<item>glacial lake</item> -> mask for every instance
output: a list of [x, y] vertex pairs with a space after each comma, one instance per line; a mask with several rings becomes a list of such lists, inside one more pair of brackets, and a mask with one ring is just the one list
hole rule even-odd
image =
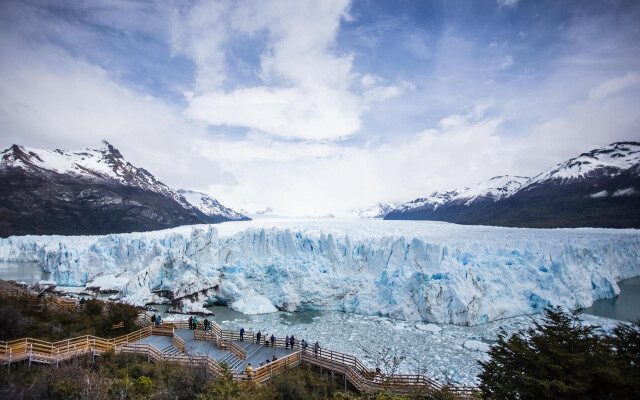
[[626, 321], [634, 321], [640, 319], [640, 277], [635, 277], [618, 282], [621, 291], [617, 297], [606, 299], [596, 300], [592, 306], [582, 311], [584, 313], [607, 318]]

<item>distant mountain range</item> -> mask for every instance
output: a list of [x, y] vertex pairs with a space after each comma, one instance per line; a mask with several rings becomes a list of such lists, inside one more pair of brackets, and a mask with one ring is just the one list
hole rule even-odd
[[399, 204], [388, 202], [381, 202], [371, 207], [362, 209], [355, 209], [351, 210], [347, 213], [346, 217], [360, 218], [383, 218], [391, 212], [399, 207]]
[[118, 150], [105, 141], [102, 147], [78, 151], [58, 150], [37, 150], [15, 145], [0, 151], [0, 236], [32, 234], [49, 234], [80, 235], [116, 233], [162, 229], [188, 224], [211, 223], [235, 220], [248, 220], [245, 216], [223, 206], [216, 200], [204, 194], [190, 191], [177, 191], [160, 182], [149, 172], [126, 161]]
[[499, 176], [470, 188], [436, 192], [425, 198], [419, 198], [402, 205], [385, 216], [386, 220], [429, 220], [444, 221], [462, 224], [475, 224], [520, 227], [589, 227], [640, 228], [640, 142], [618, 142], [583, 154], [556, 165], [531, 178], [515, 176]]

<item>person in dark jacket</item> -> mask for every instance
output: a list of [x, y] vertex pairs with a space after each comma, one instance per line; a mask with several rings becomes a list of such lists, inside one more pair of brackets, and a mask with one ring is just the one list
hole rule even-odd
[[205, 318], [204, 323], [204, 328], [205, 332], [208, 331], [209, 326], [209, 322], [207, 318]]
[[189, 329], [192, 330], [193, 328], [193, 316], [190, 316], [188, 321], [189, 325]]
[[262, 334], [260, 330], [259, 330], [257, 334], [256, 335], [256, 343], [259, 344], [260, 344], [260, 342]]
[[241, 327], [240, 332], [240, 341], [243, 341], [244, 339], [244, 335], [245, 331], [243, 327]]
[[156, 314], [155, 314], [151, 317], [151, 321], [152, 325], [155, 325], [156, 323]]
[[290, 340], [289, 336], [287, 335], [285, 339], [285, 348], [287, 349], [289, 348]]
[[290, 344], [292, 350], [294, 348], [295, 340], [294, 335], [291, 335], [290, 340]]
[[317, 340], [314, 346], [314, 353], [316, 357], [318, 356], [318, 352], [320, 349], [319, 342], [318, 344]]

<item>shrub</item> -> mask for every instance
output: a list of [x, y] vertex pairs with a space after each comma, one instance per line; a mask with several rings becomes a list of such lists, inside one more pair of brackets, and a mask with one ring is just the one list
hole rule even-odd
[[515, 334], [508, 338], [503, 331], [499, 336], [498, 341], [489, 351], [490, 360], [479, 364], [484, 368], [479, 376], [481, 380], [480, 389], [485, 399], [504, 399], [508, 398], [527, 399], [574, 399], [607, 398], [618, 399], [633, 398], [640, 388], [640, 378], [637, 364], [633, 364], [633, 360], [638, 360], [639, 353], [640, 326], [636, 324], [634, 328], [619, 327], [614, 333], [613, 337], [603, 337], [595, 333], [595, 327], [582, 325], [578, 317], [563, 312], [559, 309], [548, 309], [541, 323], [535, 323], [533, 327]]

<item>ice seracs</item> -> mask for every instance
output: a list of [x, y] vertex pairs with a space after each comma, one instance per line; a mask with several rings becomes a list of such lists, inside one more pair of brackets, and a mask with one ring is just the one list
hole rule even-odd
[[468, 226], [431, 222], [333, 219], [329, 220], [264, 220], [183, 227], [153, 232], [81, 237], [41, 236], [12, 237], [0, 240], [0, 261], [39, 261], [59, 286], [81, 286], [101, 282], [103, 289], [122, 289], [121, 295], [125, 300], [138, 303], [172, 301], [182, 310], [200, 309], [206, 304], [225, 303], [247, 313], [275, 310], [333, 310], [435, 323], [472, 325], [508, 317], [539, 312], [549, 305], [559, 305], [569, 309], [588, 307], [597, 299], [611, 297], [619, 293], [618, 281], [640, 275], [640, 232], [635, 230], [580, 229], [542, 230]]

